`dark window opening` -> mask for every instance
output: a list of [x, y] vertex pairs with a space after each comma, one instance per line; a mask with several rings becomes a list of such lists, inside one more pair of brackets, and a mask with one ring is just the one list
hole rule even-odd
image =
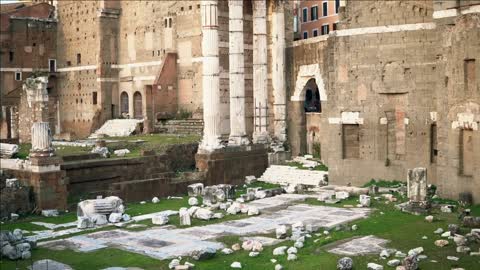
[[313, 30], [313, 37], [317, 37], [318, 35], [318, 30]]
[[15, 72], [15, 80], [17, 81], [21, 81], [22, 79], [22, 73], [20, 72]]
[[337, 30], [338, 28], [338, 23], [334, 23], [333, 26], [333, 31]]
[[307, 89], [305, 95], [304, 108], [305, 112], [321, 112], [321, 106], [319, 93], [318, 89]]
[[465, 91], [468, 93], [473, 94], [475, 90], [476, 86], [476, 63], [475, 59], [468, 59], [464, 61], [464, 79]]
[[308, 20], [308, 9], [306, 8], [303, 9], [303, 15], [302, 13], [303, 17], [302, 15], [303, 22], [307, 22]]
[[436, 124], [432, 124], [431, 126], [430, 139], [430, 159], [431, 163], [436, 163], [438, 154], [437, 143], [437, 126]]
[[120, 106], [121, 114], [128, 114], [129, 112], [129, 98], [127, 93], [126, 92], [122, 92], [120, 98]]
[[77, 64], [81, 64], [81, 54], [78, 53], [77, 56]]
[[329, 25], [323, 25], [321, 29], [321, 33], [322, 35], [326, 35], [329, 34]]
[[307, 39], [308, 37], [308, 32], [304, 32], [303, 35], [303, 39]]
[[54, 59], [50, 59], [49, 62], [49, 71], [52, 72], [56, 72], [56, 60]]
[[92, 101], [93, 105], [96, 105], [97, 103], [97, 92], [93, 92], [92, 95]]
[[311, 12], [310, 17], [311, 15], [311, 21], [314, 21], [318, 19], [318, 6], [314, 6], [312, 7], [311, 8]]
[[340, 4], [340, 0], [335, 0], [335, 13], [338, 13], [339, 12]]
[[328, 2], [323, 2], [322, 5], [322, 15], [325, 16], [323, 17], [328, 16]]
[[15, 52], [11, 51], [9, 53], [9, 62], [13, 62], [14, 60], [14, 53]]
[[172, 26], [172, 18], [169, 18], [169, 28], [173, 27]]
[[71, 61], [67, 61], [66, 65], [69, 66], [71, 66]]

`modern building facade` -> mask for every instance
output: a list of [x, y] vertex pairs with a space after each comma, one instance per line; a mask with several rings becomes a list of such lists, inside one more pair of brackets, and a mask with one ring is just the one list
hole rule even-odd
[[344, 5], [344, 1], [338, 0], [301, 0], [297, 13], [299, 25], [299, 32], [301, 39], [305, 39], [323, 35], [327, 35], [332, 31], [337, 30], [339, 19], [339, 15], [338, 17], [340, 7]]

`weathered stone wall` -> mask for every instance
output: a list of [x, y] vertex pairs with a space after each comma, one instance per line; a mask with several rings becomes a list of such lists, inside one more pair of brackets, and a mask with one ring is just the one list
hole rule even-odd
[[[162, 179], [168, 183], [175, 177], [175, 172], [195, 169], [195, 163], [194, 157], [197, 150], [197, 144], [173, 145], [164, 153], [159, 155], [147, 156], [135, 158], [129, 158], [98, 160], [88, 160], [67, 162], [62, 165], [62, 170], [66, 171], [66, 175], [69, 180], [68, 190], [71, 196], [97, 194], [106, 195], [112, 193], [112, 185], [116, 184], [123, 185], [127, 185], [132, 181], [142, 182], [143, 180], [156, 179]], [[161, 190], [155, 190], [158, 194], [173, 195]], [[149, 194], [138, 194], [132, 197], [144, 196], [144, 200], [148, 198]], [[142, 187], [138, 187], [137, 190], [149, 190]], [[150, 184], [144, 181], [143, 183]]]
[[[480, 162], [476, 148], [480, 146], [477, 128], [479, 103], [478, 80], [478, 59], [480, 55], [478, 47], [478, 14], [461, 14], [448, 19], [433, 19], [433, 1], [349, 1], [345, 13], [341, 14], [341, 30], [331, 34], [328, 38], [297, 42], [288, 50], [288, 54], [295, 63], [289, 76], [290, 114], [289, 133], [293, 154], [304, 153], [313, 149], [307, 147], [313, 131], [321, 145], [321, 157], [329, 167], [329, 178], [333, 183], [344, 184], [349, 183], [362, 184], [373, 178], [405, 180], [408, 168], [425, 167], [428, 171], [428, 182], [438, 184], [440, 195], [457, 199], [459, 191], [473, 191], [475, 200], [480, 200], [480, 190], [474, 188], [478, 183], [478, 170]], [[300, 76], [303, 65], [319, 64], [319, 74], [314, 78], [320, 90], [319, 77], [323, 80], [326, 95], [321, 100], [322, 114], [305, 114], [303, 107], [305, 79]]]

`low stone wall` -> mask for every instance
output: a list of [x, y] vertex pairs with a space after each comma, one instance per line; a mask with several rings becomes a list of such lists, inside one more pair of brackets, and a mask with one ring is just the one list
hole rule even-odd
[[187, 193], [187, 186], [194, 183], [204, 182], [205, 178], [203, 173], [195, 172], [186, 172], [179, 175], [172, 173], [166, 173], [157, 178], [153, 179], [137, 180], [121, 182], [110, 185], [110, 195], [117, 196], [128, 202], [132, 202], [144, 200], [156, 197], [164, 197], [178, 195], [183, 195]]
[[[195, 155], [198, 145], [196, 144], [183, 144], [169, 147], [164, 153], [156, 155], [133, 158], [102, 159], [65, 162], [62, 166], [69, 180], [68, 189], [70, 196], [81, 196], [108, 195], [117, 194], [127, 201], [131, 201], [142, 200], [150, 198], [151, 194], [159, 194], [155, 196], [169, 196], [176, 189], [165, 186], [172, 181], [175, 176], [175, 172], [180, 171], [193, 170], [195, 167]], [[122, 197], [122, 194], [127, 194], [129, 199]], [[161, 179], [160, 183], [153, 183]]]
[[202, 135], [203, 129], [203, 119], [188, 119], [186, 120], [170, 120], [163, 122], [159, 122], [155, 124], [155, 130], [156, 132], [172, 134], [198, 135]]
[[5, 172], [0, 172], [0, 218], [9, 218], [11, 213], [22, 214], [26, 214], [31, 212], [34, 208], [35, 203], [33, 193], [31, 188], [27, 186], [20, 185], [19, 187], [6, 187], [5, 184], [6, 179], [10, 178], [14, 178], [14, 176]]
[[252, 146], [236, 147], [229, 147], [208, 153], [200, 153], [196, 155], [196, 164], [199, 171], [204, 172], [206, 184], [210, 185], [221, 184], [231, 184], [233, 185], [244, 184], [245, 176], [254, 175], [259, 178], [264, 172], [268, 166], [268, 156], [267, 149], [262, 145], [250, 145]]

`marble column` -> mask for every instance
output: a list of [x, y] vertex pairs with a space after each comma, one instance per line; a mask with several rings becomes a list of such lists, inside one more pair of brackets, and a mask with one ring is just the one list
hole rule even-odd
[[266, 0], [257, 0], [253, 2], [253, 85], [254, 107], [254, 128], [253, 139], [254, 143], [268, 143], [270, 140], [268, 132], [268, 91], [267, 87], [268, 83], [267, 54], [267, 11]]
[[17, 107], [13, 106], [11, 107], [10, 108], [10, 113], [11, 121], [10, 119], [11, 131], [11, 138], [14, 139], [18, 138], [18, 118]]
[[229, 76], [230, 110], [230, 130], [229, 145], [236, 145], [234, 146], [250, 144], [249, 143], [246, 130], [245, 105], [245, 87], [244, 54], [244, 35], [243, 12], [243, 0], [228, 0], [229, 10]]
[[221, 121], [220, 104], [220, 89], [219, 66], [219, 45], [218, 22], [218, 0], [203, 0], [201, 4], [202, 34], [202, 54], [203, 58], [202, 71], [203, 112], [204, 116], [204, 127], [202, 143], [200, 145], [200, 150], [207, 151], [211, 151], [224, 147], [221, 143], [221, 134], [220, 125]]
[[285, 52], [286, 48], [285, 31], [285, 23], [284, 0], [277, 0], [275, 4], [272, 16], [272, 78], [274, 102], [273, 106], [274, 116], [274, 137], [279, 142], [286, 142], [286, 87], [285, 82], [286, 78], [285, 71]]
[[[31, 150], [32, 154], [39, 153], [48, 153], [53, 152], [53, 150], [51, 146], [51, 133], [48, 122], [34, 122], [31, 129], [31, 134], [32, 148]], [[45, 154], [41, 154], [39, 155], [43, 155]]]

